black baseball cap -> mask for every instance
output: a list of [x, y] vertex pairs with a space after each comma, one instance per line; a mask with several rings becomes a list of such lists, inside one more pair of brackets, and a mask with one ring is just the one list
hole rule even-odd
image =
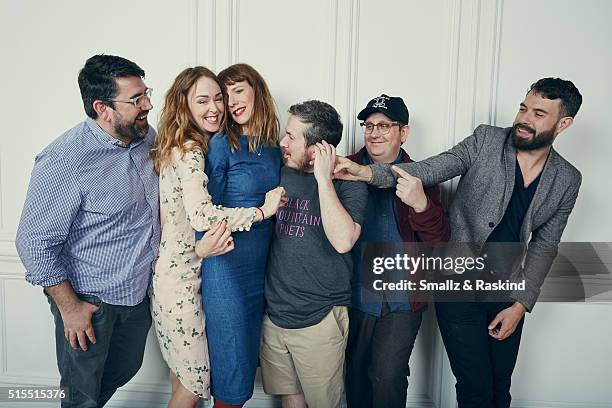
[[385, 94], [384, 94], [369, 101], [365, 108], [358, 114], [357, 118], [360, 120], [364, 120], [373, 113], [378, 112], [382, 113], [392, 120], [399, 122], [403, 124], [408, 124], [409, 118], [409, 112], [402, 98], [400, 97], [391, 97]]

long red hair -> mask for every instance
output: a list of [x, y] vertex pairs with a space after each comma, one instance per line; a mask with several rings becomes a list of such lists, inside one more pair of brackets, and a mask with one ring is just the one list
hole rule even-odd
[[[162, 168], [171, 162], [173, 148], [178, 148], [183, 156], [188, 149], [199, 148], [206, 155], [208, 148], [209, 134], [199, 128], [193, 119], [188, 106], [188, 95], [189, 91], [201, 77], [207, 77], [213, 79], [222, 90], [222, 84], [214, 73], [206, 67], [196, 66], [182, 71], [175, 79], [172, 85], [166, 94], [158, 127], [158, 133], [151, 152], [155, 170], [159, 174]], [[184, 143], [190, 140], [194, 142], [190, 147], [185, 147]]]

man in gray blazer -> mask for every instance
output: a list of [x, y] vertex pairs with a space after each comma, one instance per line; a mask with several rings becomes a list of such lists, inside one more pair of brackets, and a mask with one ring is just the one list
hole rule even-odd
[[455, 378], [459, 407], [509, 407], [511, 375], [516, 362], [525, 312], [533, 310], [543, 282], [557, 253], [558, 244], [576, 200], [581, 182], [581, 173], [552, 148], [555, 138], [572, 124], [582, 102], [582, 96], [572, 82], [556, 78], [544, 78], [531, 85], [510, 129], [481, 124], [471, 135], [449, 150], [420, 162], [394, 165], [377, 164], [363, 166], [339, 157], [335, 171], [338, 178], [363, 180], [378, 187], [397, 186], [397, 195], [402, 199], [409, 199], [420, 183], [429, 187], [461, 175], [456, 193], [450, 206], [451, 242], [469, 242], [479, 248], [490, 242], [513, 242], [522, 244], [522, 263], [516, 262], [509, 278], [515, 282], [525, 282], [525, 290], [510, 291], [508, 302], [492, 302], [436, 303], [438, 322]]

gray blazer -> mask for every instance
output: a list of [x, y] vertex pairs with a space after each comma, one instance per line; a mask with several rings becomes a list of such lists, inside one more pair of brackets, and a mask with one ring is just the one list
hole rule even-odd
[[[511, 145], [510, 128], [501, 128], [481, 124], [471, 135], [449, 150], [419, 162], [400, 164], [400, 168], [421, 179], [425, 186], [435, 185], [458, 176], [462, 176], [449, 209], [449, 217], [451, 228], [451, 242], [471, 242], [481, 248], [495, 227], [501, 220], [509, 203], [515, 184], [516, 149]], [[544, 280], [558, 251], [558, 244], [576, 200], [581, 182], [581, 173], [552, 148], [533, 198], [524, 219], [520, 233], [520, 239], [523, 244], [524, 263], [517, 265], [511, 276], [512, 281], [525, 280], [526, 290], [511, 292], [511, 298], [521, 303], [530, 311], [534, 307]], [[373, 164], [373, 176], [370, 184], [380, 187], [391, 187], [395, 185], [396, 174], [390, 170], [390, 165]]]

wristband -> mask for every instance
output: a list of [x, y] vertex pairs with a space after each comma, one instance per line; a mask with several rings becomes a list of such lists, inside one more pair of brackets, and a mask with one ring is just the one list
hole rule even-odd
[[260, 207], [256, 207], [256, 209], [260, 212], [262, 217], [262, 221], [265, 220], [265, 216], [263, 211]]

